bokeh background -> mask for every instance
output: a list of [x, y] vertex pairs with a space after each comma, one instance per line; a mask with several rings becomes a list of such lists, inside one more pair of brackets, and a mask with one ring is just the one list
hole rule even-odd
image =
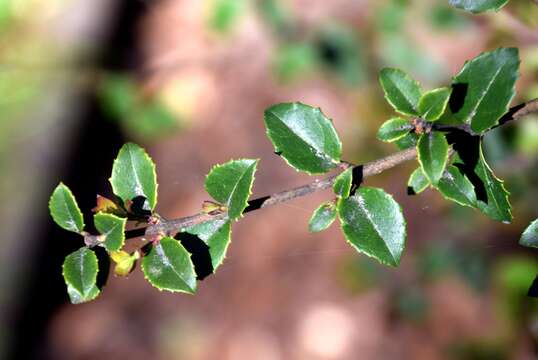
[[397, 150], [374, 139], [377, 127], [392, 114], [379, 86], [376, 73], [384, 66], [401, 67], [429, 88], [446, 85], [467, 59], [500, 46], [519, 46], [522, 62], [516, 103], [538, 97], [538, 6], [531, 0], [513, 0], [499, 13], [475, 16], [450, 8], [447, 0], [91, 0], [0, 0], [0, 233], [0, 358], [13, 359], [425, 359], [535, 359], [538, 346], [538, 307], [525, 293], [538, 271], [538, 253], [516, 245], [523, 228], [538, 215], [538, 120], [537, 116], [489, 133], [485, 138], [487, 158], [512, 194], [515, 221], [510, 225], [495, 223], [475, 211], [446, 202], [433, 189], [413, 197], [406, 194], [406, 179], [417, 164], [409, 163], [367, 180], [368, 185], [383, 186], [403, 206], [408, 225], [407, 248], [399, 269], [388, 269], [357, 253], [345, 242], [336, 225], [321, 234], [308, 234], [307, 220], [320, 202], [331, 197], [329, 191], [249, 214], [233, 227], [233, 239], [226, 261], [216, 274], [202, 281], [195, 297], [153, 290], [137, 268], [127, 279], [112, 276], [98, 300], [82, 305], [70, 305], [61, 274], [62, 258], [82, 245], [79, 239], [55, 226], [48, 215], [47, 200], [60, 179], [73, 190], [89, 224], [96, 194], [111, 195], [108, 179], [113, 158], [123, 143], [132, 140], [146, 147], [156, 163], [159, 183], [158, 213], [170, 218], [194, 214], [209, 196], [203, 190], [204, 177], [213, 164], [241, 157], [261, 158], [253, 196], [261, 196], [312, 181], [310, 177], [294, 172], [274, 152], [263, 127], [263, 110], [280, 101], [300, 101], [319, 107], [332, 118], [344, 144], [344, 159], [361, 164]]

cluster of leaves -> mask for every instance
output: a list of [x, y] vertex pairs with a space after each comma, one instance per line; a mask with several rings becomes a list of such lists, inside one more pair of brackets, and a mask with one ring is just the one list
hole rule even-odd
[[463, 10], [471, 12], [475, 14], [484, 12], [489, 11], [498, 11], [507, 4], [509, 0], [449, 0], [449, 4], [457, 8], [463, 9]]
[[[500, 118], [508, 111], [510, 103], [515, 94], [515, 83], [518, 76], [519, 59], [517, 48], [502, 48], [491, 52], [487, 52], [466, 63], [461, 71], [453, 78], [451, 86], [423, 92], [418, 83], [399, 69], [385, 69], [381, 71], [380, 81], [388, 101], [398, 113], [412, 117], [411, 120], [400, 117], [393, 118], [385, 122], [380, 128], [377, 135], [380, 140], [388, 142], [400, 142], [405, 147], [416, 143], [419, 166], [411, 175], [408, 182], [409, 192], [417, 194], [431, 186], [437, 189], [445, 198], [461, 205], [479, 209], [492, 219], [509, 223], [512, 219], [508, 195], [502, 181], [496, 178], [483, 155], [481, 143], [481, 135], [499, 124]], [[456, 154], [451, 157], [450, 144]]]
[[207, 176], [205, 184], [206, 190], [217, 202], [214, 207], [205, 211], [225, 211], [226, 216], [218, 220], [213, 220], [185, 229], [177, 229], [181, 231], [176, 239], [164, 234], [152, 238], [149, 249], [129, 253], [124, 249], [126, 225], [128, 221], [153, 223], [159, 223], [160, 219], [154, 210], [157, 203], [157, 186], [155, 166], [151, 159], [141, 147], [132, 143], [127, 143], [121, 148], [113, 166], [110, 181], [116, 200], [111, 200], [98, 195], [93, 218], [95, 228], [101, 235], [91, 235], [86, 232], [82, 214], [73, 195], [67, 186], [61, 183], [55, 189], [50, 199], [49, 208], [53, 219], [61, 228], [82, 235], [85, 241], [85, 246], [67, 256], [63, 265], [63, 274], [72, 303], [81, 303], [94, 299], [100, 292], [97, 286], [97, 276], [99, 269], [97, 257], [91, 247], [99, 246], [105, 249], [115, 264], [115, 275], [126, 276], [132, 271], [138, 259], [142, 258], [141, 267], [147, 280], [158, 289], [191, 293], [195, 293], [197, 276], [190, 254], [181, 243], [181, 237], [187, 233], [197, 235], [209, 245], [214, 270], [221, 264], [230, 241], [231, 229], [231, 222], [238, 219], [247, 205], [258, 160], [248, 159], [234, 160], [222, 165], [215, 166]]
[[[100, 293], [96, 282], [99, 266], [93, 247], [103, 247], [115, 264], [115, 274], [122, 276], [129, 274], [139, 259], [146, 279], [158, 289], [176, 292], [195, 293], [198, 279], [203, 278], [193, 262], [192, 250], [181, 241], [193, 235], [207, 246], [213, 272], [223, 263], [230, 240], [232, 223], [240, 219], [248, 203], [258, 161], [254, 159], [233, 160], [213, 168], [206, 177], [205, 188], [214, 200], [204, 204], [201, 212], [209, 215], [209, 221], [148, 238], [149, 244], [140, 250], [128, 252], [125, 247], [125, 232], [128, 221], [143, 222], [154, 225], [162, 221], [155, 209], [157, 202], [157, 186], [155, 165], [143, 149], [131, 142], [122, 147], [113, 165], [110, 181], [116, 199], [112, 200], [99, 196], [93, 219], [98, 235], [91, 235], [84, 230], [83, 216], [70, 190], [61, 182], [53, 192], [49, 206], [54, 221], [63, 228], [84, 236], [85, 245], [65, 258], [63, 272], [71, 302], [78, 303], [94, 299]], [[399, 144], [403, 148], [416, 146], [419, 166], [411, 175], [408, 184], [412, 193], [419, 193], [429, 186], [438, 190], [444, 197], [461, 205], [478, 209], [491, 218], [508, 223], [513, 219], [506, 189], [487, 164], [481, 148], [482, 135], [499, 124], [501, 117], [506, 114], [515, 92], [515, 82], [518, 76], [519, 59], [517, 49], [503, 48], [481, 54], [466, 63], [449, 86], [424, 92], [418, 83], [400, 69], [385, 68], [380, 73], [380, 83], [388, 102], [401, 116], [390, 119], [381, 125], [377, 135], [380, 140]], [[322, 203], [314, 212], [309, 223], [310, 232], [325, 231], [338, 217], [344, 237], [356, 250], [390, 266], [398, 266], [405, 246], [406, 224], [400, 205], [381, 188], [362, 186], [361, 166], [354, 167], [341, 160], [342, 144], [331, 120], [318, 108], [296, 102], [278, 104], [265, 109], [264, 118], [267, 134], [277, 153], [294, 169], [312, 175], [324, 174], [337, 169], [343, 169], [333, 181], [334, 199]], [[522, 238], [522, 243], [536, 247], [536, 221]]]

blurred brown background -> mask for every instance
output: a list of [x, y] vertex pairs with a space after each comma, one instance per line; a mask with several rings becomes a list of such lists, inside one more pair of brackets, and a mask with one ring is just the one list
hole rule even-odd
[[157, 165], [159, 185], [159, 213], [168, 218], [194, 214], [209, 196], [203, 190], [203, 178], [213, 164], [242, 157], [261, 158], [253, 196], [261, 196], [312, 181], [310, 177], [295, 172], [276, 156], [264, 130], [263, 110], [280, 101], [299, 101], [320, 107], [332, 119], [344, 143], [344, 159], [357, 163], [367, 162], [397, 150], [374, 139], [377, 127], [392, 114], [377, 82], [377, 72], [384, 66], [401, 67], [429, 88], [446, 85], [467, 59], [499, 46], [519, 46], [522, 62], [516, 104], [538, 96], [538, 7], [531, 0], [513, 0], [499, 13], [473, 16], [447, 6], [449, 1], [361, 0], [0, 0], [0, 185], [1, 205], [0, 296], [0, 358], [37, 359], [532, 359], [538, 356], [538, 305], [524, 294], [538, 272], [537, 253], [516, 245], [523, 228], [538, 215], [538, 122], [535, 117], [490, 133], [485, 140], [488, 159], [511, 193], [515, 220], [511, 225], [495, 223], [476, 212], [447, 202], [431, 189], [418, 196], [406, 195], [406, 179], [417, 164], [407, 164], [366, 181], [370, 185], [385, 187], [403, 207], [408, 224], [407, 248], [399, 269], [388, 269], [357, 253], [345, 241], [335, 224], [326, 233], [308, 234], [307, 224], [312, 211], [331, 194], [327, 192], [252, 213], [233, 226], [233, 239], [226, 261], [216, 274], [202, 281], [195, 296], [160, 292], [148, 285], [138, 268], [127, 279], [110, 276], [106, 288], [95, 302], [70, 306], [60, 272], [64, 256], [80, 246], [80, 240], [55, 226], [48, 215], [47, 202], [52, 189], [62, 179], [74, 192], [89, 224], [96, 194], [111, 195], [107, 180], [115, 154], [125, 141], [134, 141], [146, 147]]

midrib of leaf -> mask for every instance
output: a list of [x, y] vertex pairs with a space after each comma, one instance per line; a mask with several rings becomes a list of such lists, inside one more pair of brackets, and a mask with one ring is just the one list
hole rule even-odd
[[164, 249], [161, 244], [155, 248], [164, 265], [172, 270], [181, 281], [185, 284], [187, 284], [186, 283], [181, 276], [174, 267], [164, 251]]
[[74, 218], [71, 213], [67, 204], [66, 192], [64, 191], [62, 191], [62, 197], [63, 201], [62, 204], [65, 209], [65, 210], [68, 215], [69, 219], [68, 221], [69, 225], [78, 230], [79, 230]]
[[[230, 194], [230, 195], [227, 200], [227, 204], [225, 205], [229, 206], [230, 204], [230, 202], [236, 190], [238, 185], [244, 177], [245, 175], [249, 170], [252, 165], [251, 163], [241, 175], [237, 182], [234, 185]], [[250, 193], [250, 188], [249, 191]]]
[[393, 261], [395, 260], [391, 250], [388, 247], [385, 242], [385, 240], [382, 235], [380, 231], [374, 222], [372, 217], [369, 211], [365, 208], [363, 196], [359, 195], [357, 202], [359, 207], [363, 212], [369, 221], [374, 230], [381, 239], [383, 240], [382, 243], [385, 248], [391, 256]]
[[[410, 99], [409, 97], [408, 99], [406, 92], [402, 92], [398, 86], [395, 86], [398, 91], [404, 98], [408, 103], [413, 110], [413, 111], [417, 112], [417, 110], [415, 106]], [[395, 84], [394, 80], [393, 83], [394, 84]]]
[[84, 263], [83, 258], [84, 260], [84, 255], [85, 251], [79, 251], [80, 261], [80, 266], [79, 264], [80, 270], [80, 277], [83, 288], [82, 290], [83, 292], [83, 296], [85, 296], [86, 290], [87, 289], [84, 278], [83, 273], [84, 275]]
[[[329, 159], [332, 163], [332, 157], [327, 156], [324, 152], [324, 151], [319, 149], [308, 141], [299, 136], [295, 129], [291, 127], [285, 122], [281, 120], [280, 116], [276, 115], [274, 111], [270, 111], [271, 114], [283, 125], [291, 131], [289, 132], [293, 134], [293, 135], [307, 146], [313, 149], [316, 154], [317, 155], [323, 157], [326, 161], [328, 157]], [[322, 132], [325, 142], [325, 134], [322, 127]], [[316, 123], [319, 127], [319, 125], [316, 120]]]
[[478, 108], [481, 104], [485, 96], [489, 90], [496, 79], [501, 70], [503, 69], [506, 64], [506, 62], [500, 67], [499, 67], [495, 73], [492, 78], [488, 83], [488, 84], [479, 97], [478, 101], [474, 107], [465, 121], [467, 123], [471, 122], [473, 117], [476, 115], [476, 112]]
[[130, 167], [132, 168], [134, 175], [133, 174], [135, 181], [136, 185], [135, 186], [135, 191], [137, 195], [141, 195], [143, 196], [147, 195], [145, 194], [141, 183], [137, 173], [137, 169], [134, 163], [133, 156], [131, 152], [131, 148], [129, 145], [128, 155]]
[[[482, 164], [484, 168], [484, 172], [486, 176], [488, 189], [492, 196], [491, 196], [494, 202], [498, 212], [501, 216], [502, 213], [501, 206], [500, 206], [495, 192], [491, 185], [493, 181], [492, 180], [492, 174], [491, 170], [487, 164], [483, 159], [483, 163]], [[504, 187], [501, 182], [501, 186], [504, 191]], [[511, 214], [511, 210], [508, 210], [508, 213]], [[501, 196], [505, 196], [505, 194], [501, 193]]]

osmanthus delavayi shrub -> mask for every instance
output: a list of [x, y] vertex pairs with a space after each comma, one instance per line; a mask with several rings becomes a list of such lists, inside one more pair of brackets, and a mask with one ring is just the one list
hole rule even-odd
[[[84, 241], [80, 249], [67, 256], [63, 265], [63, 274], [72, 303], [82, 303], [96, 298], [100, 291], [97, 282], [99, 263], [94, 249], [102, 247], [115, 265], [115, 275], [127, 276], [139, 261], [146, 279], [157, 289], [195, 294], [198, 281], [218, 268], [224, 261], [231, 238], [232, 224], [241, 219], [244, 212], [275, 204], [325, 188], [333, 187], [334, 196], [321, 204], [313, 213], [308, 225], [310, 232], [325, 231], [337, 218], [346, 240], [355, 250], [389, 266], [398, 266], [404, 253], [406, 238], [406, 224], [401, 207], [390, 194], [379, 188], [363, 185], [365, 179], [400, 163], [417, 158], [417, 168], [410, 174], [407, 186], [410, 194], [417, 194], [431, 186], [449, 201], [478, 210], [494, 220], [508, 223], [512, 221], [511, 208], [503, 181], [495, 176], [482, 151], [482, 135], [491, 129], [538, 109], [536, 105], [525, 113], [518, 113], [508, 107], [514, 97], [519, 65], [518, 49], [501, 48], [481, 55], [467, 62], [447, 87], [427, 90], [402, 70], [390, 68], [381, 70], [379, 80], [386, 99], [397, 114], [380, 126], [377, 136], [380, 140], [397, 144], [401, 151], [382, 159], [359, 166], [354, 166], [342, 160], [342, 144], [332, 121], [318, 108], [297, 102], [276, 104], [265, 110], [264, 118], [267, 134], [278, 155], [295, 170], [312, 175], [336, 172], [327, 179], [267, 197], [249, 201], [258, 163], [257, 159], [238, 159], [214, 166], [206, 177], [205, 188], [213, 200], [205, 202], [197, 215], [167, 221], [154, 212], [157, 201], [157, 179], [155, 165], [143, 148], [130, 142], [123, 146], [113, 164], [110, 180], [114, 199], [98, 196], [93, 218], [97, 234], [86, 233], [82, 214], [73, 195], [66, 185], [60, 183], [51, 196], [49, 207], [54, 221], [64, 229], [81, 235]], [[209, 255], [209, 271], [202, 269], [186, 239], [201, 240]], [[524, 233], [520, 241], [522, 245], [538, 247], [538, 222], [534, 221]], [[126, 230], [127, 222], [146, 223], [142, 231]], [[143, 235], [142, 246], [132, 247], [125, 239]]]

